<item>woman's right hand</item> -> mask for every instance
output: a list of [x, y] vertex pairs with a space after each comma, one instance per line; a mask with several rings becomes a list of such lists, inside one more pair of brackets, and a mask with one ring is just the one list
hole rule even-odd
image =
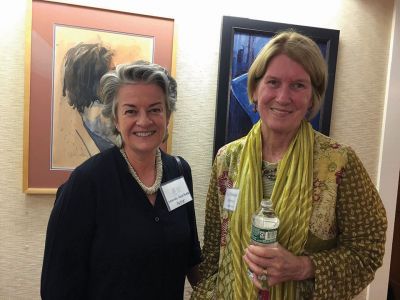
[[256, 275], [253, 279], [254, 284], [260, 289], [262, 289], [260, 281], [258, 280], [258, 276], [265, 275], [267, 276], [267, 281], [269, 286], [292, 280], [299, 281], [314, 277], [314, 267], [310, 258], [306, 256], [297, 256], [293, 254], [280, 245], [278, 243], [276, 246], [266, 247], [251, 245], [245, 250], [245, 254], [243, 257], [250, 270]]

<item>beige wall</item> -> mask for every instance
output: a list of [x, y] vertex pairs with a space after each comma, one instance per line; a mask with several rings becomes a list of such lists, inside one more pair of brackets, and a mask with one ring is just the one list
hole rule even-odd
[[[177, 26], [176, 36], [177, 40], [176, 75], [179, 87], [178, 94], [178, 105], [173, 133], [173, 152], [182, 155], [191, 163], [194, 178], [198, 225], [201, 237], [204, 221], [205, 197], [212, 160], [212, 149], [218, 64], [221, 15], [228, 15], [256, 19], [338, 29], [341, 31], [340, 37], [331, 129], [331, 135], [340, 141], [353, 146], [365, 164], [372, 178], [376, 182], [377, 175], [382, 118], [385, 95], [385, 85], [389, 47], [393, 0], [350, 0], [323, 1], [315, 0], [293, 1], [288, 0], [274, 1], [252, 1], [252, 5], [244, 6], [238, 1], [213, 1], [212, 7], [201, 1], [190, 3], [173, 0], [167, 2], [159, 0], [151, 1], [99, 1], [82, 0], [74, 2], [81, 4], [175, 18]], [[1, 17], [0, 22], [0, 52], [3, 59], [0, 70], [0, 299], [39, 299], [39, 284], [46, 225], [53, 202], [53, 196], [32, 195], [28, 196], [21, 192], [22, 178], [23, 133], [25, 33], [26, 0], [14, 0], [11, 11], [8, 2], [0, 2]]]

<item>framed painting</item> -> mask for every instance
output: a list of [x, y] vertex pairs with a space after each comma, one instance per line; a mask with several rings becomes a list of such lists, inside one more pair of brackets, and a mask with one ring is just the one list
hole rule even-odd
[[[23, 189], [25, 193], [38, 194], [52, 194], [69, 176], [72, 170], [88, 158], [114, 145], [115, 137], [112, 133], [111, 121], [102, 115], [103, 104], [97, 95], [100, 77], [118, 64], [144, 60], [162, 65], [173, 74], [174, 63], [173, 58], [174, 20], [172, 19], [121, 12], [39, 0], [33, 0], [31, 14], [28, 19], [26, 67], [24, 145], [24, 168]], [[161, 147], [168, 152], [171, 138]]]
[[253, 106], [250, 102], [247, 95], [247, 73], [252, 63], [261, 49], [277, 32], [291, 28], [312, 38], [318, 45], [328, 65], [328, 83], [326, 93], [319, 113], [311, 122], [314, 128], [324, 134], [329, 135], [331, 114], [339, 36], [338, 30], [279, 23], [227, 16], [223, 16], [222, 24], [217, 95], [213, 158], [220, 147], [247, 134], [251, 128], [259, 119], [258, 113], [253, 111]]

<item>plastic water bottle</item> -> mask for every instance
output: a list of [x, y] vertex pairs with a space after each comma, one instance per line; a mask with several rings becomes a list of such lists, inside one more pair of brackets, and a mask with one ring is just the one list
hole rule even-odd
[[[277, 242], [277, 236], [279, 224], [279, 219], [276, 215], [273, 209], [273, 205], [271, 199], [262, 199], [260, 208], [255, 212], [252, 218], [251, 237], [251, 244], [259, 246], [267, 247], [276, 246]], [[263, 288], [268, 288], [267, 278], [264, 274], [258, 277], [260, 281]]]

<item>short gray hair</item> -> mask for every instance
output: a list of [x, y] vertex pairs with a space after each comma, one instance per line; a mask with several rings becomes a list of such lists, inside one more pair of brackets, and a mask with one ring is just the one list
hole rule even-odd
[[105, 105], [102, 114], [110, 119], [114, 127], [113, 131], [117, 134], [118, 132], [115, 127], [117, 106], [117, 95], [120, 88], [125, 85], [139, 83], [154, 84], [160, 87], [163, 91], [165, 95], [167, 112], [168, 117], [176, 109], [177, 93], [177, 86], [176, 81], [165, 68], [157, 64], [147, 62], [147, 61], [140, 60], [132, 63], [122, 64], [117, 65], [116, 69], [111, 71], [102, 76], [100, 83], [100, 98], [104, 105]]

